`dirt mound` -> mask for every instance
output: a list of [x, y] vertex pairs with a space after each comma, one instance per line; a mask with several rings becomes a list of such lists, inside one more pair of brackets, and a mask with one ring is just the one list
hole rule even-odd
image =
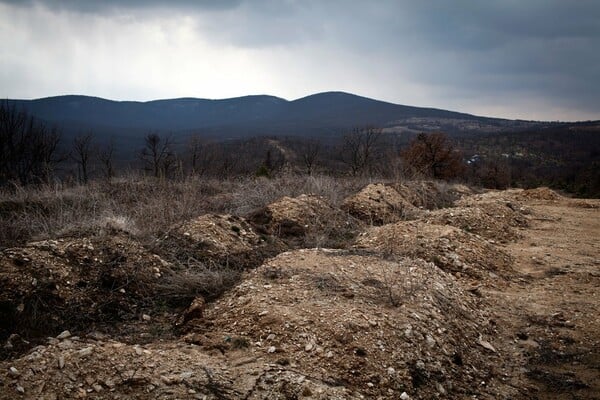
[[[206, 309], [205, 319], [191, 326], [187, 339], [201, 345], [215, 339], [236, 341], [250, 359], [262, 359], [265, 365], [279, 365], [283, 371], [294, 371], [334, 387], [348, 387], [354, 396], [397, 399], [405, 392], [413, 398], [431, 398], [435, 396], [466, 397], [476, 384], [478, 393], [496, 399], [498, 393], [511, 393], [512, 389], [503, 385], [500, 350], [493, 347], [494, 328], [489, 323], [476, 297], [464, 292], [451, 275], [422, 260], [404, 259], [385, 261], [377, 257], [353, 255], [341, 251], [300, 250], [281, 254], [264, 265], [249, 272], [244, 282]], [[292, 388], [298, 387], [302, 381], [297, 380]]]
[[209, 264], [227, 265], [242, 268], [257, 266], [266, 258], [284, 250], [285, 246], [274, 238], [258, 234], [246, 220], [240, 217], [230, 215], [207, 214], [175, 226], [158, 242], [158, 248], [167, 258], [186, 262], [190, 257]]
[[342, 247], [347, 242], [352, 240], [360, 224], [361, 223], [346, 213], [331, 207], [322, 197], [304, 194], [294, 198], [286, 196], [251, 214], [248, 219], [259, 232], [278, 237], [293, 246], [305, 246], [316, 247], [329, 246]]
[[454, 205], [458, 208], [462, 207], [467, 208], [477, 208], [490, 217], [494, 219], [502, 225], [506, 225], [512, 227], [518, 227], [523, 228], [529, 226], [531, 210], [515, 199], [513, 194], [498, 195], [497, 193], [488, 193], [466, 197], [456, 201]]
[[455, 200], [466, 194], [472, 194], [472, 192], [466, 185], [451, 184], [431, 181], [407, 181], [400, 184], [393, 185], [394, 189], [405, 199], [414, 206], [431, 210], [451, 206]]
[[553, 190], [546, 187], [538, 187], [540, 188], [528, 189], [524, 190], [517, 194], [516, 198], [523, 200], [559, 200], [564, 197]]
[[507, 276], [511, 273], [512, 258], [498, 247], [477, 235], [466, 232], [458, 228], [446, 225], [436, 225], [418, 221], [396, 223], [369, 229], [357, 238], [355, 248], [371, 250], [390, 255], [400, 255], [421, 258], [434, 263], [442, 269], [458, 276], [466, 275], [473, 278], [482, 279], [493, 278], [498, 275]]
[[[313, 395], [319, 398], [358, 399], [343, 387], [333, 385], [276, 364], [266, 364], [264, 359], [257, 357], [248, 357], [248, 352], [241, 350], [229, 352], [224, 357], [220, 351], [207, 352], [196, 345], [178, 341], [157, 342], [144, 345], [129, 345], [94, 333], [84, 338], [71, 336], [66, 331], [57, 338], [50, 338], [46, 344], [38, 346], [25, 356], [0, 364], [0, 399], [31, 398], [42, 399], [77, 398], [188, 399], [287, 399]], [[225, 348], [228, 344], [221, 338], [220, 342]]]
[[422, 221], [432, 224], [453, 226], [464, 230], [470, 233], [477, 234], [486, 238], [503, 242], [514, 240], [520, 237], [519, 233], [514, 229], [516, 222], [521, 220], [519, 215], [514, 215], [513, 211], [507, 208], [505, 209], [492, 203], [485, 204], [481, 207], [474, 206], [470, 207], [456, 207], [437, 210], [430, 213], [421, 218]]
[[454, 197], [458, 199], [464, 196], [468, 196], [472, 195], [476, 193], [477, 192], [470, 187], [464, 184], [454, 183], [449, 185], [447, 189]]
[[341, 208], [353, 216], [370, 224], [379, 225], [412, 218], [419, 213], [419, 210], [408, 201], [394, 188], [383, 184], [370, 184], [354, 195], [344, 200]]
[[[90, 329], [93, 324], [109, 324], [119, 321], [140, 319], [144, 311], [153, 305], [153, 288], [155, 283], [161, 280], [164, 272], [169, 269], [169, 264], [159, 257], [148, 252], [138, 243], [123, 233], [105, 237], [50, 240], [32, 243], [24, 247], [6, 249], [0, 253], [0, 321], [0, 339], [5, 340], [10, 334], [17, 334], [26, 340], [54, 333], [67, 326], [71, 329]], [[10, 353], [11, 349], [2, 348]]]

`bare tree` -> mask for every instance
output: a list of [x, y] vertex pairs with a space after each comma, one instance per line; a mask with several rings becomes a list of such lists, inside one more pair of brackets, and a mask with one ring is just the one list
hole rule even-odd
[[490, 158], [483, 159], [473, 162], [471, 162], [469, 171], [471, 175], [471, 180], [484, 187], [496, 189], [505, 189], [511, 186], [511, 167], [507, 160], [500, 157], [488, 157]]
[[402, 156], [406, 163], [410, 166], [417, 172], [426, 176], [438, 179], [449, 179], [454, 178], [462, 174], [465, 168], [463, 162], [461, 153], [455, 149], [445, 133], [420, 133], [409, 145], [407, 149], [402, 152]]
[[144, 164], [144, 169], [151, 172], [155, 178], [167, 176], [170, 168], [175, 164], [175, 155], [172, 149], [173, 144], [170, 137], [162, 138], [157, 134], [152, 133], [147, 135], [145, 138], [145, 145], [140, 154], [140, 157]]
[[87, 134], [82, 134], [75, 137], [73, 141], [71, 156], [72, 160], [76, 162], [78, 169], [79, 182], [86, 184], [89, 179], [89, 170], [93, 147], [93, 135], [89, 133]]
[[101, 164], [103, 172], [105, 178], [109, 180], [115, 176], [114, 165], [114, 155], [115, 147], [114, 140], [111, 138], [110, 142], [101, 148], [98, 153], [98, 158]]
[[382, 135], [382, 129], [373, 127], [368, 127], [364, 128], [356, 128], [350, 133], [344, 136], [341, 157], [343, 162], [349, 166], [352, 176], [362, 175], [366, 172], [371, 173], [376, 156], [376, 146]]
[[316, 140], [308, 141], [303, 147], [302, 152], [302, 162], [306, 170], [307, 175], [312, 175], [316, 166], [317, 161], [321, 150], [321, 146], [320, 142]]
[[195, 175], [203, 175], [207, 173], [210, 167], [214, 162], [214, 145], [198, 135], [192, 135], [187, 142], [187, 157], [190, 167], [190, 174]]
[[36, 120], [24, 110], [17, 110], [16, 105], [5, 101], [0, 104], [0, 183], [16, 180], [23, 184], [32, 183], [42, 181], [47, 181], [53, 176], [54, 168], [59, 162], [64, 161], [64, 157], [59, 154], [58, 147], [60, 140], [60, 136], [56, 128], [49, 128], [43, 123]]

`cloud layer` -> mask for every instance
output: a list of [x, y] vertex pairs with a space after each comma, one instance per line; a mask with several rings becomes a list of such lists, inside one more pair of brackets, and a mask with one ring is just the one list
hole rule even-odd
[[84, 1], [80, 0], [16, 1], [0, 0], [0, 84], [2, 97], [31, 98], [70, 93], [93, 95], [115, 99], [144, 100], [185, 96], [217, 98], [263, 93], [294, 99], [319, 91], [341, 90], [403, 104], [437, 107], [478, 114], [530, 119], [600, 119], [600, 2], [584, 0], [569, 2], [559, 0], [431, 1], [381, 1], [375, 2], [294, 0], [168, 1]]

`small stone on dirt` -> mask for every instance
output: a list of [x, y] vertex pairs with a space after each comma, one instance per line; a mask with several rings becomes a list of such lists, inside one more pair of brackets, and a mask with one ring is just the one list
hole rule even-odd
[[87, 347], [78, 351], [79, 356], [83, 357], [91, 355], [93, 351], [93, 347]]
[[72, 336], [69, 330], [65, 330], [56, 337], [57, 339], [61, 340], [66, 339]]
[[493, 352], [496, 352], [496, 350], [489, 342], [484, 340], [480, 338], [477, 342], [480, 346], [484, 347], [484, 348]]

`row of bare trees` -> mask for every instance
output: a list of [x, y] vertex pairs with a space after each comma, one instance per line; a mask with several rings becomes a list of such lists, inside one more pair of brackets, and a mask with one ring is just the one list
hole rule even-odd
[[[221, 178], [252, 174], [270, 176], [285, 167], [297, 172], [310, 175], [317, 173], [347, 174], [355, 177], [360, 176], [391, 175], [393, 168], [402, 169], [402, 173], [442, 179], [456, 178], [464, 172], [464, 163], [461, 155], [445, 134], [418, 134], [406, 147], [389, 140], [395, 137], [376, 127], [355, 128], [337, 140], [323, 141], [315, 139], [266, 137], [232, 141], [211, 141], [199, 135], [192, 135], [182, 143], [176, 143], [173, 136], [150, 133], [144, 137], [143, 147], [137, 153], [137, 165], [147, 174], [156, 178], [186, 177], [190, 175], [211, 176]], [[99, 176], [111, 179], [124, 164], [116, 161], [116, 153], [126, 153], [127, 149], [119, 149], [112, 140], [101, 145], [91, 132], [75, 136], [70, 144], [59, 146], [60, 136], [55, 128], [50, 128], [6, 102], [0, 105], [0, 182], [17, 181], [24, 184], [47, 181], [53, 177], [58, 163], [65, 162], [63, 177], [73, 170], [77, 182], [84, 183]]]
[[52, 128], [28, 115], [25, 111], [17, 110], [15, 105], [11, 105], [6, 101], [0, 104], [0, 182], [17, 182], [24, 184], [47, 181], [52, 175], [56, 164], [65, 158], [59, 154], [58, 147], [60, 137], [56, 129]]

